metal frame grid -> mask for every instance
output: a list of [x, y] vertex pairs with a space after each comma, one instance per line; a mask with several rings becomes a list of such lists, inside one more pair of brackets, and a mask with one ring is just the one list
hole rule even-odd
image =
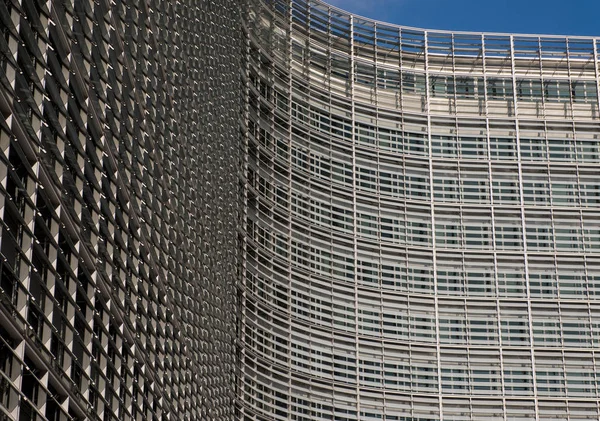
[[161, 1], [97, 0], [58, 1], [10, 0], [0, 2], [0, 256], [0, 419], [17, 421], [118, 420], [230, 420], [234, 417], [235, 383], [236, 283], [238, 276], [239, 185], [240, 47], [240, 3], [234, 0], [165, 2]]
[[246, 168], [244, 270], [241, 325], [241, 411], [245, 419], [267, 420], [513, 420], [597, 420], [599, 416], [598, 351], [600, 344], [600, 231], [598, 42], [596, 38], [443, 32], [396, 26], [354, 16], [316, 0], [251, 0], [246, 18]]

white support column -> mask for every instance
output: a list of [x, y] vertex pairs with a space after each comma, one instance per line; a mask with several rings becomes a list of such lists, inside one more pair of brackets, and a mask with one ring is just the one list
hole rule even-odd
[[521, 221], [522, 227], [521, 233], [523, 242], [523, 256], [526, 294], [529, 337], [530, 345], [529, 343], [532, 372], [532, 378], [533, 396], [535, 404], [535, 420], [539, 421], [539, 408], [537, 394], [537, 387], [536, 376], [534, 344], [532, 315], [530, 291], [529, 278], [526, 223], [525, 216], [525, 210], [522, 167], [519, 126], [519, 115], [517, 99], [514, 39], [514, 35], [510, 35], [510, 47], [511, 69], [513, 85], [513, 92], [515, 108], [515, 129], [516, 137], [517, 159], [519, 189]]
[[430, 101], [430, 82], [428, 60], [429, 53], [428, 50], [428, 32], [424, 31], [424, 57], [425, 79], [425, 110], [427, 117], [428, 160], [429, 164], [429, 180], [430, 198], [429, 198], [431, 218], [432, 248], [432, 255], [434, 290], [436, 352], [437, 360], [438, 406], [440, 420], [443, 419], [442, 382], [441, 359], [440, 333], [439, 318], [438, 288], [437, 271], [436, 244], [436, 231], [435, 204], [433, 183], [434, 179], [432, 147], [431, 124]]
[[495, 299], [497, 317], [498, 345], [500, 369], [500, 379], [502, 395], [502, 403], [503, 417], [506, 418], [506, 403], [504, 397], [505, 393], [504, 370], [504, 362], [500, 352], [502, 348], [502, 329], [500, 315], [500, 291], [497, 273], [498, 273], [498, 265], [496, 239], [495, 210], [493, 180], [493, 168], [491, 160], [490, 122], [489, 115], [488, 92], [487, 88], [488, 84], [487, 79], [485, 35], [482, 34], [482, 62], [484, 82], [484, 92], [486, 131], [487, 152], [490, 192], [491, 234], [492, 249], [493, 251], [494, 277]]
[[355, 323], [356, 380], [356, 403], [357, 419], [360, 418], [360, 412], [361, 408], [360, 403], [360, 335], [359, 322], [360, 324], [359, 305], [358, 282], [358, 250], [357, 237], [358, 233], [357, 222], [357, 197], [356, 192], [357, 184], [356, 149], [356, 140], [357, 136], [355, 110], [355, 70], [354, 35], [355, 27], [354, 16], [350, 15], [350, 86], [351, 96], [352, 146], [353, 190], [353, 249], [354, 271], [354, 289]]
[[[288, 0], [288, 25], [286, 37], [288, 52], [287, 56], [288, 82], [288, 94], [287, 98], [288, 102], [288, 137], [287, 141], [288, 149], [288, 189], [287, 213], [288, 217], [287, 248], [288, 255], [292, 256], [292, 177], [291, 173], [293, 172], [292, 157], [293, 142], [292, 139], [292, 127], [293, 123], [292, 116], [292, 103], [293, 97], [292, 93], [293, 85], [293, 73], [291, 70], [293, 67], [293, 20], [292, 18], [293, 14], [294, 0]], [[293, 358], [292, 353], [292, 314], [290, 310], [287, 315], [288, 323], [287, 340], [289, 344], [287, 348], [287, 359], [291, 362]], [[289, 309], [293, 308], [291, 293], [293, 287], [290, 268], [288, 266], [288, 284], [287, 305]], [[288, 394], [288, 414], [292, 414], [292, 376], [289, 376], [287, 380]]]

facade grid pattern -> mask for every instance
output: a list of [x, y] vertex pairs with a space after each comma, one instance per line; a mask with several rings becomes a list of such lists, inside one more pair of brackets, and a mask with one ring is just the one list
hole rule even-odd
[[0, 421], [149, 420], [595, 420], [599, 419], [598, 350], [600, 346], [600, 161], [599, 44], [597, 38], [443, 32], [395, 26], [354, 16], [316, 0], [90, 1], [7, 0], [0, 3], [0, 411]]
[[239, 71], [241, 63], [240, 4], [235, 0], [201, 1], [55, 0], [8, 0], [0, 2], [0, 307], [0, 421], [233, 420], [235, 389], [236, 281], [239, 277], [239, 118], [241, 111]]
[[245, 165], [246, 169], [244, 267], [241, 325], [242, 336], [240, 389], [242, 413], [247, 420], [597, 420], [599, 416], [598, 350], [600, 345], [600, 142], [598, 43], [596, 38], [443, 32], [395, 26], [354, 16], [316, 0], [251, 0], [244, 24], [247, 36]]

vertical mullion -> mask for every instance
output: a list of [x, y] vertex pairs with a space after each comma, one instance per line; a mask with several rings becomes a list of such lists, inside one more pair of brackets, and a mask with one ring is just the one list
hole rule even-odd
[[[510, 34], [510, 45], [511, 67], [513, 86], [513, 92], [515, 107], [515, 126], [517, 157], [520, 209], [522, 229], [524, 269], [528, 319], [529, 337], [530, 344], [529, 344], [532, 374], [533, 396], [535, 404], [535, 415], [536, 421], [539, 421], [539, 408], [537, 394], [537, 389], [534, 346], [532, 313], [529, 281], [528, 254], [526, 236], [525, 205], [524, 198], [523, 183], [522, 164], [520, 143], [519, 122], [519, 115], [517, 99], [516, 84], [515, 54], [514, 43], [514, 36]], [[541, 55], [539, 59], [541, 62]]]
[[[286, 40], [288, 49], [286, 66], [288, 74], [288, 94], [287, 98], [288, 116], [288, 158], [288, 186], [287, 209], [288, 215], [287, 252], [288, 256], [292, 256], [292, 187], [293, 189], [292, 177], [293, 167], [292, 162], [293, 138], [292, 134], [293, 130], [292, 106], [293, 74], [291, 70], [293, 65], [293, 43], [292, 39], [293, 27], [293, 14], [294, 0], [288, 0], [288, 27]], [[293, 288], [291, 265], [288, 264], [288, 288], [287, 305], [289, 309], [293, 308], [291, 292]], [[288, 379], [288, 389], [287, 394], [289, 411], [292, 412], [292, 379], [290, 375]], [[292, 311], [288, 312], [288, 327], [287, 338], [288, 344], [292, 344]], [[292, 346], [287, 346], [287, 359], [290, 363], [293, 357], [292, 354]]]
[[427, 129], [429, 176], [430, 184], [429, 189], [430, 195], [429, 199], [430, 207], [432, 246], [432, 255], [434, 290], [435, 333], [436, 341], [436, 345], [438, 389], [438, 407], [440, 419], [443, 418], [442, 381], [441, 362], [440, 329], [439, 322], [439, 307], [437, 277], [436, 237], [435, 201], [433, 184], [434, 176], [433, 166], [431, 126], [430, 99], [430, 82], [428, 60], [429, 53], [428, 46], [429, 45], [428, 32], [424, 30], [424, 54], [425, 86], [425, 110], [427, 118]]
[[[494, 198], [493, 173], [493, 169], [491, 157], [490, 125], [489, 116], [489, 109], [487, 87], [486, 46], [485, 39], [485, 35], [482, 35], [482, 52], [484, 83], [484, 93], [486, 125], [486, 135], [490, 193], [491, 232], [491, 236], [493, 256], [495, 294], [495, 299], [497, 318], [496, 322], [497, 330], [498, 351], [500, 368], [500, 379], [502, 395], [502, 407], [504, 419], [506, 416], [505, 383], [504, 378], [504, 361], [500, 352], [502, 348], [502, 336], [500, 296], [500, 291], [498, 277], [498, 264], [496, 234], [495, 207]], [[513, 96], [514, 94], [514, 85], [513, 87]]]
[[357, 184], [356, 149], [356, 142], [357, 136], [355, 110], [355, 34], [355, 20], [353, 15], [350, 15], [350, 77], [351, 109], [352, 135], [352, 147], [353, 189], [352, 194], [353, 204], [353, 254], [354, 276], [355, 335], [355, 350], [356, 358], [355, 365], [356, 375], [356, 387], [355, 391], [356, 395], [356, 402], [357, 420], [360, 416], [360, 343], [359, 336], [360, 332], [359, 325], [360, 318], [359, 311], [358, 280], [358, 250], [357, 237], [358, 233], [357, 224], [357, 194], [356, 196]]

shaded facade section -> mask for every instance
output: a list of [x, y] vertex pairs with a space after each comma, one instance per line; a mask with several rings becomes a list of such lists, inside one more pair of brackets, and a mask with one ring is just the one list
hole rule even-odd
[[319, 1], [254, 1], [245, 22], [248, 38], [246, 88], [248, 106], [246, 222], [242, 370], [243, 414], [255, 420], [423, 420], [598, 419], [598, 351], [599, 347], [600, 230], [598, 75], [598, 39], [442, 32], [394, 26], [350, 15]]
[[10, 420], [231, 420], [233, 415], [235, 363], [235, 286], [238, 273], [238, 151], [240, 103], [239, 4], [235, 1], [204, 2], [102, 1], [9, 1], [0, 3], [0, 112], [0, 216], [1, 222], [0, 253], [0, 418]]

